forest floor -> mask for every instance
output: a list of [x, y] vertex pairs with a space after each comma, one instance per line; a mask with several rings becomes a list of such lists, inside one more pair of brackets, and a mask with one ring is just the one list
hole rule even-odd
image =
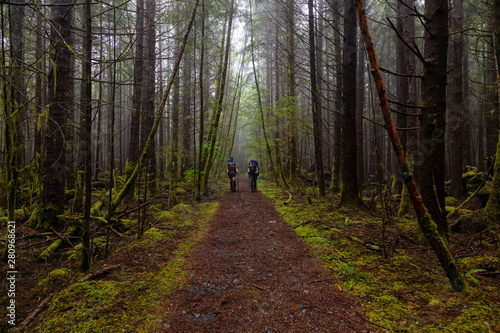
[[263, 194], [258, 192], [250, 192], [248, 181], [241, 181], [239, 192], [228, 192], [224, 195], [211, 223], [207, 236], [189, 259], [188, 269], [191, 273], [185, 287], [174, 295], [165, 317], [166, 332], [308, 332], [373, 332], [360, 312], [359, 306], [353, 298], [342, 292], [331, 275], [309, 251], [306, 244], [299, 238]]
[[[346, 209], [337, 207], [338, 196], [319, 197], [314, 188], [304, 187], [297, 192], [285, 191], [259, 178], [259, 192], [251, 193], [247, 179], [241, 176], [238, 193], [230, 192], [228, 184], [213, 184], [211, 195], [200, 201], [192, 199], [189, 182], [176, 189], [181, 202], [175, 205], [169, 202], [166, 189], [147, 206], [148, 228], [142, 237], [137, 237], [136, 201], [120, 208], [127, 213], [113, 225], [120, 235], [112, 234], [109, 251], [105, 253], [106, 227], [97, 225], [93, 227], [91, 274], [78, 272], [82, 251], [77, 238], [54, 233], [40, 233], [29, 228], [26, 222], [29, 211], [18, 210], [16, 233], [16, 328], [0, 320], [0, 331], [45, 332], [395, 332], [500, 332], [500, 225], [484, 225], [480, 201], [474, 200], [456, 217], [449, 220], [452, 227], [449, 248], [469, 285], [465, 291], [458, 293], [453, 291], [433, 252], [422, 236], [413, 217], [397, 218], [393, 212], [399, 206], [396, 198], [386, 197], [386, 214], [382, 214], [378, 189], [366, 189], [364, 197], [367, 209]], [[46, 261], [40, 261], [39, 255], [62, 236], [65, 246]], [[8, 285], [5, 279], [1, 287], [0, 304], [7, 304]], [[94, 203], [107, 197], [104, 189], [94, 191]], [[67, 219], [67, 228], [79, 222], [75, 219]], [[6, 307], [0, 307], [0, 317], [6, 318]], [[449, 199], [450, 206], [457, 207], [461, 202]], [[0, 237], [5, 240], [6, 228], [0, 228]], [[8, 271], [7, 266], [2, 264], [2, 271]]]

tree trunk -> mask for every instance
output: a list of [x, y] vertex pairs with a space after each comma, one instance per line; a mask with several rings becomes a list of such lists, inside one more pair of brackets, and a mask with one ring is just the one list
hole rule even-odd
[[357, 47], [356, 42], [356, 17], [355, 4], [349, 0], [345, 0], [344, 5], [344, 48], [342, 72], [343, 72], [343, 85], [342, 125], [343, 147], [341, 196], [339, 205], [344, 207], [348, 206], [361, 207], [363, 203], [358, 194], [357, 177], [357, 170], [356, 119], [356, 51]]
[[463, 26], [463, 0], [454, 0], [453, 17], [453, 42], [451, 58], [452, 71], [451, 72], [452, 79], [451, 92], [451, 98], [448, 119], [448, 125], [450, 133], [450, 154], [451, 158], [450, 165], [451, 184], [450, 188], [452, 197], [463, 199], [464, 191], [462, 176], [464, 169], [464, 150], [463, 143], [464, 117], [465, 109], [463, 97], [463, 53], [464, 45], [463, 41], [464, 37], [462, 32]]
[[295, 31], [294, 8], [294, 0], [287, 0], [286, 5], [286, 24], [287, 32], [286, 36], [287, 50], [287, 68], [288, 90], [288, 130], [288, 153], [289, 171], [290, 183], [292, 187], [297, 187], [299, 173], [297, 145], [297, 130], [296, 107], [295, 100], [296, 96], [295, 69], [295, 50], [294, 39]]
[[[332, 173], [331, 190], [337, 194], [340, 190], [340, 176], [342, 153], [342, 129], [341, 131], [342, 116], [341, 112], [342, 106], [342, 84], [343, 80], [342, 65], [342, 50], [340, 38], [340, 31], [336, 28], [334, 31], [334, 41], [335, 49], [334, 56], [335, 60], [334, 71], [334, 75], [336, 78], [336, 82], [334, 96], [335, 100], [334, 115], [334, 143], [333, 150]], [[340, 22], [340, 0], [335, 1], [335, 8], [332, 9], [333, 13], [333, 21]]]
[[420, 183], [423, 200], [433, 219], [436, 223], [440, 234], [444, 239], [448, 239], [448, 228], [445, 210], [445, 131], [447, 68], [448, 26], [448, 2], [439, 0], [425, 0], [425, 13], [424, 56], [425, 61], [422, 79], [420, 129], [419, 145]]
[[[141, 107], [143, 79], [144, 47], [144, 0], [137, 0], [136, 40], [134, 64], [133, 93], [132, 98], [132, 106], [130, 120], [130, 139], [126, 166], [125, 171], [126, 178], [130, 177], [136, 166], [137, 161], [139, 158], [141, 115], [142, 112]], [[130, 195], [133, 195], [134, 185], [133, 183]]]
[[[494, 175], [491, 187], [492, 189], [485, 208], [486, 214], [489, 221], [499, 223], [500, 219], [500, 134], [498, 138], [496, 150], [496, 157], [494, 163]], [[493, 6], [494, 22], [494, 38], [496, 69], [497, 77], [500, 72], [500, 0], [494, 0]], [[497, 81], [497, 87], [500, 97], [500, 82]]]
[[367, 53], [370, 60], [371, 71], [374, 79], [387, 131], [402, 171], [404, 182], [410, 193], [411, 199], [417, 215], [420, 227], [436, 254], [451, 284], [452, 288], [456, 291], [461, 291], [466, 288], [466, 283], [448, 249], [445, 242], [438, 232], [436, 226], [421, 199], [419, 193], [412, 176], [407, 162], [405, 157], [405, 153], [400, 141], [390, 114], [389, 106], [376, 55], [368, 27], [363, 1], [361, 0], [356, 0], [356, 4], [360, 26], [363, 36]]
[[200, 93], [200, 123], [198, 143], [199, 147], [198, 158], [197, 183], [197, 188], [196, 199], [200, 201], [202, 197], [201, 192], [201, 187], [203, 164], [203, 160], [202, 155], [203, 149], [204, 127], [205, 104], [204, 97], [204, 80], [203, 76], [204, 68], [204, 61], [205, 51], [204, 47], [205, 29], [205, 0], [202, 0], [202, 11], [201, 42], [200, 65], [199, 81]]
[[[141, 150], [144, 147], [154, 122], [154, 112], [156, 84], [156, 67], [155, 38], [156, 37], [155, 28], [155, 18], [156, 4], [155, 0], [146, 0], [145, 7], [145, 34], [146, 38], [145, 53], [145, 59], [147, 60], [145, 64], [146, 84], [143, 94], [144, 98], [143, 103], [143, 113], [144, 119], [141, 126]], [[154, 137], [150, 149], [147, 156], [148, 161], [146, 166], [148, 183], [147, 187], [152, 195], [156, 195], [159, 191], [156, 157], [156, 143]]]
[[51, 16], [51, 66], [48, 76], [48, 122], [44, 138], [39, 175], [42, 184], [40, 200], [40, 204], [32, 214], [31, 221], [32, 227], [45, 230], [59, 229], [61, 225], [57, 216], [64, 213], [66, 174], [66, 134], [67, 118], [72, 101], [69, 96], [73, 95], [70, 90], [71, 72], [70, 62], [72, 45], [71, 27], [73, 8], [73, 2], [68, 0], [55, 0]]
[[82, 261], [80, 267], [80, 272], [86, 272], [90, 267], [90, 219], [92, 187], [91, 185], [92, 171], [92, 140], [91, 136], [92, 132], [92, 48], [92, 27], [91, 4], [91, 0], [86, 0], [84, 10], [84, 20], [86, 34], [84, 38], [84, 53], [82, 74], [85, 85], [85, 89], [82, 93], [82, 99], [87, 101], [84, 113], [84, 125], [81, 137], [85, 143], [85, 188], [84, 221], [82, 241], [83, 241], [83, 249]]
[[317, 175], [319, 192], [320, 196], [326, 196], [325, 183], [325, 179], [323, 163], [322, 132], [322, 109], [320, 94], [318, 87], [316, 63], [315, 23], [314, 22], [315, 20], [313, 12], [313, 0], [308, 0], [308, 9], [309, 51], [310, 72], [311, 88], [311, 97], [313, 117], [313, 125], [315, 156], [316, 173]]
[[[356, 102], [356, 131], [357, 159], [357, 185], [359, 189], [363, 183], [364, 177], [364, 152], [363, 145], [364, 141], [363, 116], [364, 118], [365, 82], [364, 78], [365, 72], [365, 58], [363, 52], [359, 52], [358, 57], [357, 79]], [[358, 45], [361, 51], [362, 50], [363, 44], [362, 36], [360, 36]]]
[[[173, 87], [171, 118], [172, 123], [171, 128], [172, 134], [170, 146], [170, 179], [171, 187], [174, 188], [178, 182], [179, 178], [179, 123], [180, 101], [180, 74], [174, 78]], [[175, 46], [174, 49], [174, 55], [177, 56], [180, 51], [180, 41], [174, 39]], [[178, 36], [179, 34], [179, 25], [177, 25], [175, 35]]]

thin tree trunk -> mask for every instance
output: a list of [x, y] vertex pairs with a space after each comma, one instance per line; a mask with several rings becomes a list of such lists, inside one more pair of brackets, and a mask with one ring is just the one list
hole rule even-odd
[[204, 66], [204, 61], [205, 51], [204, 47], [205, 43], [205, 0], [202, 0], [202, 10], [201, 43], [200, 66], [199, 82], [200, 92], [200, 123], [198, 145], [199, 145], [198, 160], [197, 183], [197, 188], [196, 199], [201, 201], [201, 185], [202, 177], [203, 163], [202, 152], [204, 151], [203, 147], [204, 129], [204, 125], [205, 107], [204, 102], [204, 80], [203, 76]]
[[296, 104], [295, 100], [296, 96], [295, 69], [295, 48], [294, 41], [295, 33], [294, 10], [294, 0], [287, 0], [286, 5], [286, 23], [287, 33], [286, 37], [287, 47], [287, 60], [288, 98], [288, 107], [289, 111], [288, 116], [288, 153], [289, 171], [290, 183], [292, 187], [297, 187], [299, 174], [297, 143], [297, 129], [296, 108]]
[[84, 51], [85, 53], [83, 61], [83, 80], [85, 83], [85, 91], [82, 91], [82, 100], [87, 100], [86, 107], [84, 111], [85, 126], [82, 130], [82, 138], [85, 143], [85, 183], [84, 218], [83, 234], [82, 238], [83, 242], [83, 249], [82, 261], [80, 267], [80, 272], [86, 272], [90, 267], [90, 217], [92, 188], [91, 184], [92, 172], [92, 141], [91, 137], [92, 131], [92, 69], [92, 28], [91, 5], [91, 0], [86, 0], [84, 10], [84, 18], [86, 34], [84, 40]]
[[463, 0], [454, 0], [453, 19], [453, 49], [451, 62], [452, 68], [451, 102], [449, 107], [448, 124], [450, 131], [450, 157], [451, 155], [450, 167], [451, 183], [450, 188], [452, 196], [459, 199], [463, 198], [464, 190], [462, 179], [462, 175], [464, 170], [464, 146], [463, 131], [465, 107], [463, 97], [463, 53], [464, 45], [463, 41], [464, 37], [462, 32], [463, 26]]
[[315, 161], [319, 192], [320, 196], [326, 196], [325, 183], [325, 179], [323, 163], [322, 132], [322, 108], [320, 94], [318, 87], [316, 64], [316, 55], [315, 30], [313, 8], [313, 0], [308, 0], [308, 9], [309, 15], [308, 19], [309, 41], [310, 78], [311, 82], [311, 94], [313, 117], [313, 130], [315, 153]]
[[[130, 120], [130, 139], [129, 143], [127, 161], [125, 169], [125, 174], [128, 179], [134, 170], [139, 157], [140, 137], [141, 111], [142, 88], [143, 82], [144, 44], [144, 0], [137, 0], [136, 42], [135, 48], [134, 69], [133, 88], [132, 101], [132, 106]], [[133, 190], [134, 184], [131, 184], [132, 188], [131, 195], [133, 195]]]

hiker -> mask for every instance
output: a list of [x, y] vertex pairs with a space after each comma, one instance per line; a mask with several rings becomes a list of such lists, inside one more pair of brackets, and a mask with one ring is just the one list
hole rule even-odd
[[251, 160], [249, 163], [248, 170], [248, 175], [250, 179], [251, 192], [253, 192], [257, 191], [257, 177], [259, 173], [259, 169], [257, 164], [256, 164], [255, 160]]
[[236, 192], [236, 177], [238, 173], [238, 168], [236, 163], [232, 157], [230, 157], [227, 164], [227, 168], [226, 171], [228, 175], [230, 182], [231, 191], [234, 192]]

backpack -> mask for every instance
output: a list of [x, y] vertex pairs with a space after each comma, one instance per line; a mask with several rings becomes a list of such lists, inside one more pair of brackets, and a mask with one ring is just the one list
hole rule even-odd
[[[230, 160], [228, 157], [227, 162], [228, 165], [230, 161]], [[233, 160], [233, 161], [236, 165], [236, 160], [234, 159]]]
[[255, 159], [253, 159], [249, 161], [248, 165], [250, 168], [250, 164], [252, 160], [257, 167], [258, 168], [259, 168], [258, 163], [259, 162]]
[[236, 174], [236, 170], [237, 166], [235, 162], [234, 164], [230, 165], [228, 163], [228, 173], [231, 174]]

